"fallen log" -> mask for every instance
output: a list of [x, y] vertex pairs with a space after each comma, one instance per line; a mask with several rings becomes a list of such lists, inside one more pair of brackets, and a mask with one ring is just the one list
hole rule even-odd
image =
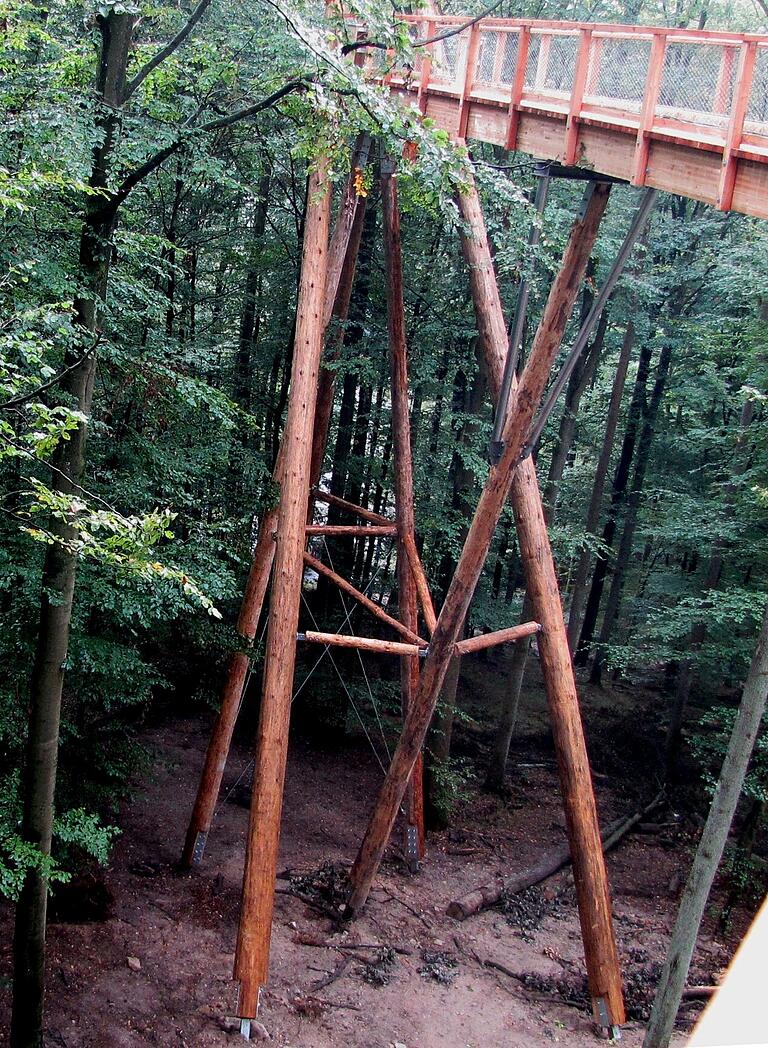
[[[447, 914], [457, 920], [463, 920], [496, 904], [504, 894], [515, 894], [548, 879], [570, 863], [571, 855], [567, 844], [545, 857], [539, 863], [511, 877], [480, 886], [449, 904]], [[663, 794], [658, 794], [652, 802], [640, 811], [617, 820], [606, 826], [601, 835], [604, 853], [614, 847], [663, 800]]]
[[683, 999], [707, 999], [713, 997], [721, 987], [713, 985], [701, 985], [697, 986], [690, 986], [683, 989]]

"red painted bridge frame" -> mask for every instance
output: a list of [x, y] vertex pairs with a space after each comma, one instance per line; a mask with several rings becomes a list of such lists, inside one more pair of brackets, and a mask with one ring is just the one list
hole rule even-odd
[[[722, 209], [768, 218], [768, 36], [611, 24], [486, 18], [447, 39], [419, 49], [422, 56], [413, 68], [389, 68], [379, 52], [369, 52], [366, 65], [375, 79], [383, 79], [392, 92], [458, 138], [485, 141], [545, 159], [585, 167], [631, 182], [699, 199]], [[432, 39], [465, 24], [465, 19], [426, 14], [405, 17], [415, 41]]]

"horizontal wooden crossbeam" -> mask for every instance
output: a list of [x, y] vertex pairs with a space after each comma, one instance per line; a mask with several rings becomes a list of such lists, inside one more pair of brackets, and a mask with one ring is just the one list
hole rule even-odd
[[412, 643], [426, 648], [427, 642], [385, 611], [381, 607], [337, 573], [306, 551], [304, 555], [305, 563], [319, 574], [324, 576], [332, 581], [342, 590], [363, 606], [373, 615], [407, 638]]
[[316, 501], [335, 506], [357, 516], [374, 524], [385, 525], [390, 525], [393, 523], [387, 517], [320, 489], [315, 489], [312, 493], [312, 498]]
[[455, 646], [456, 653], [464, 655], [501, 644], [517, 641], [540, 631], [542, 626], [536, 622], [529, 622], [512, 627], [476, 636], [457, 642]]
[[372, 524], [363, 526], [349, 525], [306, 525], [306, 532], [307, 536], [318, 535], [361, 537], [367, 537], [396, 536], [398, 532], [397, 526], [393, 524], [383, 525], [376, 525]]
[[427, 648], [417, 644], [411, 644], [357, 636], [310, 631], [297, 634], [297, 640], [336, 646], [366, 650], [398, 655], [425, 656], [427, 652]]

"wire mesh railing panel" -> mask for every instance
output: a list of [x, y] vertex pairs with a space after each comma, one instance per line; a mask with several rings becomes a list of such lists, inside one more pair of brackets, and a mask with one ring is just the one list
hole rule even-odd
[[590, 65], [586, 82], [584, 101], [588, 103], [620, 109], [635, 113], [640, 112], [647, 80], [651, 49], [651, 40], [628, 37], [595, 37], [592, 42], [590, 54]]
[[507, 87], [513, 82], [516, 70], [518, 49], [518, 33], [499, 31], [481, 31], [476, 68], [474, 74], [474, 82], [484, 86]]
[[519, 47], [519, 35], [516, 31], [515, 33], [504, 33], [502, 41], [503, 52], [500, 69], [500, 83], [507, 85], [511, 85], [514, 79], [517, 66]]
[[525, 76], [525, 89], [541, 93], [566, 96], [572, 91], [580, 39], [579, 34], [558, 34], [533, 32], [531, 36]]
[[732, 49], [716, 44], [667, 41], [662, 78], [656, 109], [658, 116], [711, 126], [724, 128], [727, 124], [732, 101], [735, 70]]
[[532, 34], [530, 38], [524, 78], [524, 86], [526, 90], [532, 90], [535, 84], [541, 46], [542, 38], [540, 34]]
[[544, 85], [546, 90], [559, 93], [570, 94], [573, 89], [577, 59], [579, 51], [580, 41], [580, 35], [571, 35], [567, 36], [555, 35], [551, 39], [548, 65]]
[[525, 68], [525, 91], [533, 91], [565, 97], [571, 93], [576, 70], [576, 60], [578, 56], [579, 34], [553, 34], [546, 32], [531, 32], [530, 43], [528, 50], [528, 61]]
[[[465, 33], [449, 37], [432, 46], [432, 65], [431, 80], [453, 85], [457, 82], [464, 65], [468, 39], [468, 35]], [[436, 34], [440, 32], [440, 26], [436, 25], [435, 30]]]
[[757, 49], [754, 71], [744, 130], [748, 133], [768, 137], [768, 46]]
[[486, 85], [494, 83], [497, 59], [500, 49], [503, 45], [503, 34], [496, 32], [488, 32], [482, 31], [480, 35], [480, 41], [476, 68], [474, 74], [475, 81]]

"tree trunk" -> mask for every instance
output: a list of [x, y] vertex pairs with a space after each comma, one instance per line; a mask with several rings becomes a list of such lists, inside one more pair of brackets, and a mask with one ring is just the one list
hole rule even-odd
[[765, 707], [768, 690], [768, 608], [764, 616], [761, 632], [745, 686], [707, 821], [704, 827], [681, 903], [642, 1048], [668, 1048], [700, 926], [710, 892], [725, 846]]
[[451, 805], [446, 783], [446, 774], [449, 764], [452, 736], [461, 666], [461, 657], [456, 655], [451, 661], [440, 693], [440, 697], [430, 727], [425, 747], [425, 817], [428, 828], [434, 830], [445, 830], [450, 823]]
[[[686, 656], [681, 663], [676, 684], [674, 699], [671, 707], [665, 747], [665, 781], [670, 782], [674, 780], [676, 774], [681, 743], [683, 714], [687, 704], [694, 678], [695, 658], [706, 637], [706, 622], [700, 621], [692, 625], [686, 648]], [[722, 572], [723, 561], [721, 544], [716, 541], [713, 546], [702, 588], [704, 593], [715, 588]]]
[[[59, 540], [48, 547], [42, 574], [40, 624], [31, 679], [29, 722], [23, 792], [22, 838], [48, 857], [51, 851], [61, 700], [70, 633], [77, 561], [65, 547], [75, 536], [76, 530], [53, 518], [48, 528]], [[40, 869], [29, 869], [17, 904], [14, 940], [14, 973], [11, 1048], [38, 1048], [42, 1045], [47, 891], [49, 881]], [[96, 120], [98, 145], [94, 149], [90, 182], [92, 188], [105, 191], [124, 93], [128, 56], [135, 19], [133, 15], [113, 13], [97, 20], [103, 43], [94, 94], [101, 103]], [[83, 293], [75, 302], [76, 321], [87, 333], [96, 331], [98, 305], [104, 300], [109, 275], [110, 243], [116, 219], [116, 209], [101, 194], [88, 198], [80, 243], [79, 262]], [[84, 475], [87, 425], [82, 422], [67, 441], [60, 441], [53, 455], [53, 491], [63, 495], [77, 495]], [[64, 379], [60, 386], [86, 417], [90, 415], [97, 359], [93, 348]], [[77, 361], [80, 351], [75, 347], [68, 353], [67, 366]]]
[[[673, 781], [676, 775], [682, 735], [682, 722], [695, 675], [695, 656], [702, 646], [706, 636], [706, 622], [702, 621], [693, 624], [687, 646], [687, 655], [680, 667], [674, 700], [671, 708], [665, 748], [665, 781]], [[748, 459], [743, 453], [743, 443], [754, 412], [754, 401], [750, 399], [743, 406], [739, 426], [739, 433], [733, 470], [733, 477], [742, 476], [748, 465]], [[702, 587], [705, 592], [714, 589], [718, 584], [723, 566], [724, 541], [719, 535], [713, 543], [706, 575]], [[732, 518], [734, 510], [734, 485], [732, 481], [728, 486], [726, 498], [725, 517]]]
[[268, 164], [259, 182], [258, 200], [254, 209], [250, 256], [246, 275], [238, 338], [238, 345], [235, 363], [234, 390], [234, 399], [245, 411], [250, 411], [252, 399], [252, 355], [258, 341], [260, 321], [260, 305], [262, 281], [261, 264], [268, 209], [271, 178], [271, 169]]
[[[495, 734], [485, 781], [485, 789], [495, 792], [501, 792], [504, 785], [509, 750], [516, 725], [520, 698], [530, 644], [530, 638], [525, 638], [516, 642], [510, 667], [506, 692], [502, 697], [502, 706], [500, 720]], [[526, 590], [519, 622], [530, 622], [533, 617], [533, 605]]]
[[672, 349], [671, 342], [666, 342], [661, 350], [652, 394], [644, 415], [641, 433], [637, 448], [634, 473], [627, 504], [622, 534], [613, 573], [596, 655], [590, 677], [591, 683], [600, 683], [604, 658], [604, 648], [611, 638], [613, 629], [618, 617], [625, 579], [632, 552], [641, 498], [659, 411], [670, 368]]
[[651, 356], [650, 345], [643, 345], [640, 353], [636, 378], [619, 460], [614, 475], [610, 509], [603, 531], [602, 539], [603, 549], [597, 554], [592, 583], [586, 605], [578, 648], [574, 660], [577, 665], [584, 665], [587, 660], [597, 620], [609, 563], [608, 558], [616, 533], [619, 510], [624, 501], [644, 403]]
[[[456, 694], [461, 671], [461, 656], [455, 655], [451, 662], [430, 729], [426, 749], [425, 803], [430, 826], [436, 829], [445, 828], [449, 823], [451, 811], [451, 799], [445, 787], [456, 704]], [[454, 391], [453, 412], [467, 417], [457, 438], [457, 447], [452, 458], [450, 471], [452, 483], [451, 504], [453, 511], [466, 517], [471, 514], [471, 496], [476, 485], [475, 471], [465, 464], [466, 451], [473, 443], [487, 388], [485, 370], [479, 366], [468, 389], [465, 377], [457, 375]], [[445, 589], [455, 569], [455, 560], [451, 558], [441, 568], [440, 577], [445, 579]], [[461, 531], [460, 541], [465, 541], [467, 530], [465, 526]]]
[[[605, 432], [596, 470], [587, 516], [585, 529], [586, 535], [596, 537], [601, 514], [605, 483], [611, 459], [629, 362], [636, 332], [631, 321], [627, 324], [617, 366], [607, 415]], [[587, 582], [591, 560], [591, 552], [586, 544], [581, 550], [574, 578], [567, 630], [570, 650], [574, 653], [581, 626], [587, 594]]]
[[593, 378], [602, 350], [608, 325], [609, 314], [607, 308], [600, 316], [595, 334], [588, 350], [577, 363], [568, 383], [556, 444], [551, 460], [544, 493], [544, 502], [547, 507], [548, 524], [553, 524], [555, 517], [559, 490], [565, 468], [571, 454], [576, 432], [577, 418], [581, 400], [584, 392]]

